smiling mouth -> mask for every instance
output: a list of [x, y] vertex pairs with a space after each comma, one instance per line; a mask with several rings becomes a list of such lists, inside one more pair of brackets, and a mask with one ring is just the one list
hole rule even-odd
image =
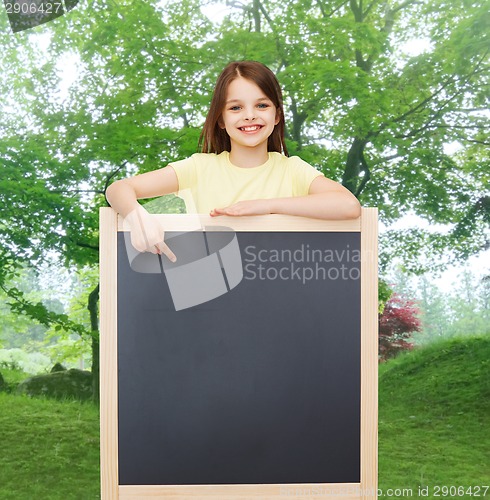
[[239, 127], [239, 130], [246, 132], [252, 132], [258, 130], [262, 128], [262, 125], [252, 125], [254, 126], [249, 126]]

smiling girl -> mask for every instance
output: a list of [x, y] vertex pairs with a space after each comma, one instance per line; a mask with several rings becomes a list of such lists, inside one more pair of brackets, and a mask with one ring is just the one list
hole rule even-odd
[[176, 257], [164, 241], [164, 229], [136, 200], [175, 193], [185, 201], [187, 213], [208, 213], [212, 216], [234, 216], [276, 214], [284, 214], [324, 219], [349, 219], [360, 217], [360, 204], [354, 195], [340, 184], [324, 177], [322, 173], [296, 156], [289, 158], [284, 139], [285, 124], [281, 89], [275, 75], [262, 63], [251, 61], [231, 62], [223, 71], [217, 80], [208, 114], [199, 141], [202, 151], [158, 170], [115, 182], [107, 190], [106, 195], [110, 205], [130, 223], [132, 245], [138, 250], [164, 254], [174, 262]]

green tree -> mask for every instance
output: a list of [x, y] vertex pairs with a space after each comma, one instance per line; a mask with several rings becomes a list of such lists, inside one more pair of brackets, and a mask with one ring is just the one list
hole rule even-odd
[[480, 280], [469, 270], [465, 270], [461, 275], [461, 280], [454, 285], [449, 302], [449, 306], [451, 311], [452, 321], [448, 331], [448, 335], [467, 335], [486, 334], [490, 332], [490, 316], [488, 306], [488, 287], [486, 279]]
[[8, 293], [13, 289], [18, 291], [26, 302], [33, 304], [40, 304], [40, 309], [44, 308], [54, 314], [61, 314], [65, 311], [63, 305], [58, 298], [47, 290], [43, 290], [40, 283], [38, 274], [33, 268], [23, 268], [13, 280], [6, 286], [0, 284], [0, 338], [5, 348], [18, 348], [23, 347], [34, 351], [36, 346], [43, 342], [48, 328], [31, 316], [20, 315], [12, 310], [12, 306], [18, 306], [17, 300]]
[[442, 293], [441, 291], [428, 276], [424, 275], [419, 279], [419, 304], [421, 312], [422, 328], [422, 334], [413, 337], [420, 342], [429, 342], [439, 338], [446, 337], [452, 321], [450, 307], [448, 303], [448, 296]]
[[416, 298], [420, 311], [420, 318], [422, 323], [420, 333], [416, 333], [412, 337], [417, 344], [427, 343], [442, 338], [447, 338], [453, 336], [488, 334], [490, 321], [488, 277], [481, 278], [467, 268], [450, 287], [441, 288], [434, 281], [438, 276], [432, 273], [414, 277], [398, 270], [392, 279], [394, 289], [402, 295]]
[[[194, 153], [215, 77], [230, 59], [259, 59], [275, 70], [286, 94], [288, 147], [354, 192], [363, 204], [378, 206], [383, 222], [393, 222], [410, 210], [432, 222], [446, 223], [450, 231], [437, 233], [418, 231], [388, 233], [384, 241], [382, 263], [397, 255], [404, 260], [406, 268], [421, 271], [419, 254], [429, 254], [425, 268], [450, 249], [459, 259], [482, 248], [489, 238], [484, 228], [489, 218], [487, 129], [483, 110], [488, 89], [488, 12], [483, 4], [422, 0], [333, 2], [328, 0], [271, 0], [229, 1], [225, 18], [213, 22], [202, 11], [203, 2], [197, 0], [132, 2], [127, 0], [116, 3], [98, 0], [79, 4], [69, 14], [34, 29], [12, 35], [1, 17], [0, 40], [4, 48], [0, 62], [1, 111], [4, 118], [0, 127], [0, 200], [3, 210], [0, 225], [0, 282], [5, 285], [22, 263], [38, 264], [48, 252], [57, 252], [70, 267], [96, 266], [98, 255], [97, 207], [105, 205], [104, 190], [113, 179], [153, 169]], [[94, 370], [97, 370], [97, 285], [88, 296], [91, 324], [86, 334], [93, 337]], [[62, 66], [72, 65], [77, 75], [67, 91], [63, 91]], [[428, 47], [413, 56], [406, 49], [407, 43], [424, 36]], [[43, 314], [13, 289], [20, 311]], [[444, 147], [457, 142], [459, 151], [451, 156]], [[164, 201], [169, 210], [182, 210], [171, 201]], [[218, 5], [212, 0], [206, 1], [209, 8]], [[48, 39], [46, 51], [40, 47]]]

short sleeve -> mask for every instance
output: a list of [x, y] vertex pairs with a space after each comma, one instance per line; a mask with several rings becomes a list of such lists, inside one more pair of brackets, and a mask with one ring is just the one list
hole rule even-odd
[[196, 164], [195, 159], [193, 154], [191, 157], [181, 160], [173, 162], [169, 164], [174, 170], [177, 176], [179, 186], [179, 190], [177, 194], [179, 197], [179, 193], [183, 191], [188, 189], [192, 189], [197, 184]]
[[297, 156], [289, 157], [293, 192], [293, 196], [303, 196], [308, 194], [311, 183], [316, 177], [325, 175], [324, 174]]

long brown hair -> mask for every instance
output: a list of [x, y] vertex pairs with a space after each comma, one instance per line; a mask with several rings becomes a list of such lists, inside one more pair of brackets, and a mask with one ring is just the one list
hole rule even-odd
[[225, 151], [230, 151], [231, 147], [230, 137], [226, 131], [218, 125], [225, 105], [228, 87], [233, 80], [240, 77], [246, 78], [256, 84], [273, 103], [279, 116], [279, 121], [268, 139], [268, 151], [283, 153], [288, 157], [288, 153], [284, 139], [285, 123], [281, 88], [275, 75], [269, 68], [260, 62], [252, 61], [241, 61], [228, 64], [221, 73], [217, 80], [209, 110], [199, 140], [199, 146], [203, 153], [214, 153], [219, 154]]

